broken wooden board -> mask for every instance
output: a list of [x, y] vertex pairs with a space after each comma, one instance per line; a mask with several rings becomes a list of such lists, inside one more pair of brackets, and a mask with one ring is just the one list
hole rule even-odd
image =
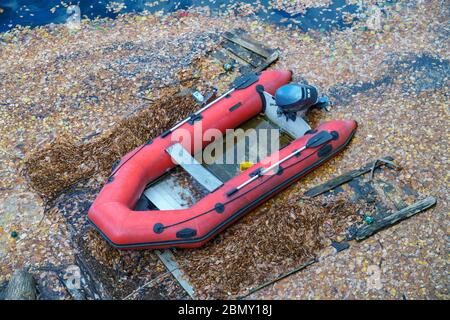
[[243, 74], [250, 72], [259, 72], [267, 68], [267, 67], [278, 59], [279, 53], [277, 49], [272, 49], [257, 41], [251, 38], [249, 34], [244, 29], [235, 29], [235, 30], [222, 33], [223, 39], [218, 50], [217, 48], [211, 55], [223, 65], [229, 64], [238, 68], [240, 73]]
[[[332, 179], [321, 185], [312, 188], [305, 192], [304, 195], [310, 197], [315, 197], [329, 191], [334, 189], [360, 176], [380, 167], [385, 164], [390, 165], [386, 162], [376, 161], [367, 164], [359, 169], [350, 171], [336, 178]], [[393, 161], [394, 159], [388, 155], [387, 157], [381, 158], [389, 161]]]
[[405, 219], [410, 217], [435, 205], [436, 203], [436, 199], [437, 198], [430, 196], [396, 212], [395, 212], [380, 219], [371, 224], [362, 227], [357, 230], [355, 235], [355, 239], [359, 241], [363, 240], [377, 232], [398, 222]]
[[[362, 240], [385, 228], [390, 226], [417, 213], [427, 209], [434, 205], [437, 200], [433, 197], [427, 197], [426, 199], [407, 184], [398, 180], [395, 171], [401, 168], [393, 162], [394, 158], [390, 156], [377, 159], [363, 166], [359, 169], [350, 171], [328, 181], [305, 192], [305, 196], [311, 197], [324, 196], [332, 196], [339, 193], [348, 192], [350, 197], [354, 201], [360, 201], [374, 208], [374, 212], [368, 213], [366, 212], [358, 213], [364, 216], [367, 224], [361, 226], [353, 225], [348, 230], [347, 240]], [[370, 172], [370, 177], [365, 176]]]
[[225, 39], [242, 47], [252, 52], [257, 54], [266, 59], [272, 54], [274, 50], [272, 50], [266, 47], [261, 43], [252, 39], [245, 30], [239, 28], [234, 30], [231, 32], [226, 32], [222, 35]]
[[[430, 208], [436, 204], [436, 198], [431, 196], [419, 200], [422, 196], [408, 185], [396, 180], [393, 172], [400, 167], [393, 162], [395, 158], [387, 156], [370, 162], [358, 169], [349, 171], [318, 186], [312, 188], [305, 192], [305, 196], [312, 197], [322, 196], [331, 197], [346, 192], [353, 201], [365, 201], [376, 209], [375, 215], [370, 216], [372, 222], [361, 225], [355, 225], [349, 228], [347, 241], [351, 240], [362, 241], [378, 232], [414, 215]], [[350, 247], [349, 242], [342, 242], [334, 242], [320, 253], [318, 257], [296, 267], [291, 270], [249, 290], [245, 295], [239, 298], [244, 298], [289, 276], [300, 271], [331, 254], [336, 254]], [[370, 178], [364, 177], [370, 173]], [[389, 173], [383, 177], [382, 173]]]
[[248, 64], [254, 68], [263, 63], [265, 59], [262, 57], [246, 49], [235, 43], [226, 40], [222, 43], [222, 47], [224, 48], [231, 53], [233, 57], [238, 56], [240, 60], [241, 60], [245, 63]]

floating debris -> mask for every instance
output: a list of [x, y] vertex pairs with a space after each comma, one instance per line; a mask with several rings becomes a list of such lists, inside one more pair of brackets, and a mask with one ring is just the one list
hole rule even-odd
[[280, 275], [292, 268], [315, 258], [319, 251], [328, 246], [334, 241], [345, 237], [345, 229], [361, 219], [355, 214], [365, 204], [354, 204], [344, 197], [331, 201], [321, 200], [301, 199], [299, 194], [285, 192], [254, 213], [242, 219], [242, 222], [232, 226], [211, 243], [200, 249], [177, 250], [174, 254], [182, 269], [189, 278], [189, 282], [195, 287], [197, 297], [204, 298], [231, 298], [245, 294], [247, 290], [270, 279], [275, 275]]
[[[344, 18], [322, 23], [311, 18], [313, 28], [298, 29], [291, 17], [283, 23], [284, 27], [272, 23], [273, 19], [259, 20], [246, 5], [237, 17], [233, 9], [219, 17], [217, 10], [195, 8], [157, 17], [151, 14], [135, 15], [124, 14], [115, 19], [82, 20], [79, 31], [69, 31], [63, 24], [32, 28], [22, 27], [0, 34], [0, 134], [0, 247], [0, 288], [10, 278], [14, 270], [23, 266], [42, 266], [49, 262], [59, 267], [77, 263], [72, 230], [59, 210], [44, 211], [42, 201], [33, 197], [19, 198], [22, 193], [31, 193], [26, 181], [17, 171], [24, 158], [29, 160], [30, 150], [44, 150], [56, 139], [82, 150], [80, 146], [101, 138], [114, 131], [123, 118], [138, 114], [167, 93], [164, 88], [169, 85], [183, 86], [183, 71], [193, 65], [197, 73], [186, 71], [186, 75], [206, 79], [221, 92], [237, 73], [224, 73], [223, 65], [207, 55], [212, 48], [203, 40], [219, 37], [223, 31], [243, 28], [271, 48], [280, 48], [280, 58], [275, 68], [292, 70], [299, 76], [295, 81], [312, 81], [330, 95], [335, 103], [329, 113], [314, 112], [309, 119], [313, 124], [333, 118], [356, 118], [360, 126], [349, 151], [316, 171], [284, 193], [302, 192], [343, 172], [388, 152], [398, 159], [405, 170], [398, 176], [420, 193], [437, 195], [437, 205], [427, 213], [415, 216], [335, 255], [329, 256], [305, 269], [251, 295], [252, 298], [309, 298], [448, 299], [447, 215], [448, 199], [448, 158], [442, 151], [448, 149], [447, 131], [442, 128], [442, 123], [448, 122], [448, 24], [449, 8], [441, 1], [385, 1], [379, 25], [368, 16], [370, 6], [380, 1], [364, 1], [365, 5]], [[142, 271], [155, 265], [142, 263], [141, 274], [122, 278], [121, 270], [131, 271], [111, 257], [117, 253], [110, 252], [98, 260], [115, 263], [100, 283], [109, 283], [109, 289], [119, 297], [142, 298], [183, 297], [170, 275]], [[71, 167], [51, 176], [61, 183], [57, 188], [46, 188], [44, 179], [36, 185], [50, 195], [76, 175]], [[118, 154], [130, 149], [114, 146], [116, 154], [108, 155], [108, 149], [98, 172], [106, 173]], [[268, 208], [258, 208], [237, 226], [243, 227]], [[382, 276], [381, 287], [368, 281], [374, 269]], [[204, 287], [204, 296], [224, 294], [213, 287]], [[258, 7], [279, 22], [281, 17], [268, 8]], [[89, 199], [82, 205], [75, 204], [67, 210], [73, 213], [89, 204]], [[261, 279], [279, 274], [267, 266]], [[137, 144], [148, 136], [124, 139], [132, 144]], [[77, 162], [83, 172], [94, 172], [96, 166], [85, 168]], [[88, 153], [78, 159], [95, 162]], [[10, 237], [11, 230], [16, 230], [19, 236], [14, 240]], [[232, 237], [237, 242], [243, 240], [237, 231]], [[100, 181], [92, 182], [93, 189], [104, 181], [100, 174]], [[98, 249], [108, 245], [97, 238]], [[71, 201], [69, 192], [60, 194]], [[22, 200], [31, 206], [21, 207]], [[113, 291], [118, 282], [121, 290]], [[345, 1], [356, 5], [361, 1]], [[233, 252], [227, 259], [233, 261]], [[53, 296], [67, 297], [64, 293]], [[8, 13], [6, 6], [2, 18]]]
[[195, 111], [199, 107], [192, 96], [170, 96], [177, 92], [172, 89], [172, 94], [168, 89], [167, 94], [169, 98], [164, 99], [154, 104], [149, 108], [119, 122], [115, 128], [101, 135], [97, 136], [91, 141], [80, 144], [74, 143], [72, 137], [62, 137], [28, 154], [23, 163], [23, 172], [28, 178], [31, 187], [45, 199], [52, 200], [58, 193], [72, 185], [79, 180], [93, 178], [100, 183], [104, 182], [111, 170], [113, 163], [122, 156], [147, 141], [157, 136], [157, 135]]

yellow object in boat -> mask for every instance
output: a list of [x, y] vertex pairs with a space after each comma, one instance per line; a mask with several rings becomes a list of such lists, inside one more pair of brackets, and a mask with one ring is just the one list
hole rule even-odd
[[243, 161], [245, 162], [240, 163], [240, 170], [241, 172], [246, 170], [252, 166], [253, 166], [254, 163], [250, 162], [249, 162]]

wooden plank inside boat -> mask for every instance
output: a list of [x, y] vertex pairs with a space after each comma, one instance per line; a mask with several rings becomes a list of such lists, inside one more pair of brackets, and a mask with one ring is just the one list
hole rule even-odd
[[144, 192], [145, 197], [160, 210], [172, 210], [189, 208], [191, 206], [209, 192], [181, 167], [177, 166], [149, 186]]
[[[214, 158], [208, 163], [203, 163], [204, 166], [222, 181], [226, 182], [240, 173], [240, 163], [251, 160], [258, 162], [274, 152], [290, 143], [294, 139], [289, 135], [281, 130], [275, 138], [271, 133], [276, 131], [271, 129], [280, 129], [277, 125], [270, 121], [267, 117], [260, 115], [246, 122], [237, 128], [245, 132], [250, 129], [254, 129], [257, 136], [263, 138], [262, 135], [266, 133], [267, 144], [251, 145], [248, 136], [244, 135], [234, 135], [231, 138], [235, 143], [231, 144], [226, 142], [230, 140], [230, 137], [226, 137], [222, 140], [219, 140], [210, 144], [210, 149], [223, 150], [223, 153], [217, 153], [211, 156]], [[236, 159], [232, 163], [228, 163], [227, 159]], [[245, 153], [241, 154], [237, 151], [245, 149]], [[278, 139], [276, 142], [274, 139]]]
[[187, 208], [195, 201], [195, 197], [188, 189], [184, 188], [178, 183], [178, 179], [174, 175], [169, 175], [158, 182], [154, 184], [144, 191], [144, 194], [158, 209], [163, 210], [182, 209]]
[[223, 184], [220, 180], [209, 171], [202, 166], [181, 144], [177, 143], [166, 149], [166, 150], [171, 156], [173, 160], [177, 163], [208, 191], [212, 192], [218, 188]]

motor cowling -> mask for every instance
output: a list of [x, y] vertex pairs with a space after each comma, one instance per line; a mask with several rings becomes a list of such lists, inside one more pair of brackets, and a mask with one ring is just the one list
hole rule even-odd
[[319, 94], [317, 89], [313, 86], [304, 84], [294, 83], [290, 83], [283, 86], [278, 89], [275, 94], [275, 101], [281, 112], [286, 113], [298, 112], [305, 111], [317, 103], [319, 98]]

